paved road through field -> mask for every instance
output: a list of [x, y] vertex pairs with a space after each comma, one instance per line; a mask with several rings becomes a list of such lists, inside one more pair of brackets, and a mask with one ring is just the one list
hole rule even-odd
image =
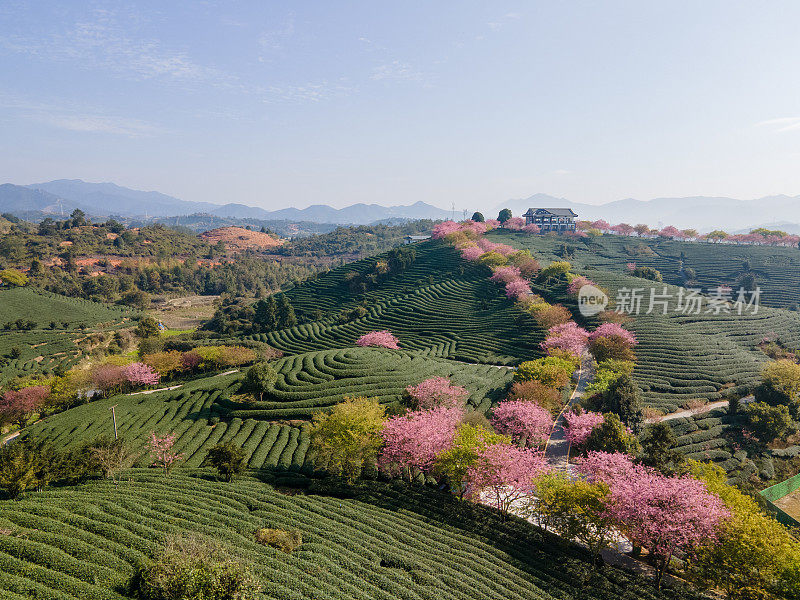
[[593, 378], [593, 364], [591, 355], [587, 351], [582, 357], [576, 386], [569, 400], [557, 417], [552, 431], [545, 448], [545, 457], [553, 469], [567, 471], [570, 445], [566, 438], [566, 422], [564, 415], [570, 408], [574, 404], [582, 399], [585, 388]]

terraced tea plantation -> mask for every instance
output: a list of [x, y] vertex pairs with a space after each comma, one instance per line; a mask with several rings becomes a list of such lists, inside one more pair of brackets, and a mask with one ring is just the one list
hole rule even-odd
[[378, 399], [383, 405], [400, 401], [406, 387], [435, 376], [448, 377], [454, 384], [466, 387], [471, 392], [466, 402], [474, 409], [485, 413], [495, 401], [499, 400], [512, 378], [512, 370], [486, 365], [470, 365], [398, 351], [374, 348], [350, 348], [352, 349], [321, 351], [287, 357], [273, 363], [279, 374], [274, 390], [265, 395], [264, 401], [230, 406], [232, 417], [267, 419], [284, 418], [307, 419], [349, 397], [364, 396]]
[[527, 247], [545, 256], [555, 257], [563, 244], [573, 249], [574, 253], [566, 258], [579, 267], [607, 270], [617, 273], [626, 273], [628, 263], [655, 268], [661, 272], [665, 282], [677, 285], [684, 285], [686, 269], [691, 269], [697, 274], [691, 286], [711, 290], [723, 284], [736, 289], [739, 277], [746, 272], [751, 273], [762, 290], [761, 303], [778, 308], [797, 307], [800, 300], [800, 249], [796, 248], [684, 242], [661, 239], [643, 239], [623, 236], [607, 235], [592, 239], [568, 241], [551, 236], [532, 236], [520, 233], [492, 232], [487, 236], [494, 241], [501, 241], [519, 247]]
[[[25, 288], [0, 289], [0, 348], [0, 356], [9, 357], [15, 349], [21, 354], [16, 358], [9, 358], [0, 371], [0, 385], [15, 377], [39, 373], [49, 373], [58, 368], [66, 369], [75, 365], [81, 357], [78, 341], [97, 330], [109, 331], [119, 327], [132, 325], [133, 311], [123, 307], [108, 306], [80, 299], [70, 298], [43, 291]], [[24, 330], [19, 330], [19, 324], [23, 324]]]
[[[50, 417], [28, 429], [37, 439], [45, 439], [62, 448], [93, 440], [102, 435], [113, 436], [111, 406], [116, 406], [118, 432], [132, 448], [143, 448], [152, 430], [161, 435], [173, 433], [178, 436], [174, 449], [183, 454], [182, 467], [200, 467], [210, 448], [219, 443], [231, 441], [244, 449], [248, 468], [312, 472], [314, 465], [309, 449], [310, 417], [350, 396], [378, 397], [383, 404], [400, 401], [404, 388], [433, 376], [449, 376], [455, 384], [466, 386], [470, 393], [467, 403], [476, 410], [485, 411], [503, 395], [512, 377], [512, 370], [485, 365], [471, 365], [383, 349], [353, 348], [339, 351], [323, 351], [289, 357], [276, 362], [279, 375], [275, 391], [261, 402], [234, 402], [227, 399], [238, 390], [241, 374], [206, 378], [185, 385], [180, 389], [99, 400]], [[149, 464], [147, 455], [138, 462], [142, 466]]]
[[[266, 342], [288, 354], [351, 346], [362, 334], [374, 330], [389, 329], [399, 338], [401, 348], [424, 352], [428, 355], [472, 362], [509, 365], [540, 356], [539, 342], [545, 337], [533, 319], [517, 309], [487, 277], [484, 268], [462, 261], [454, 249], [438, 242], [415, 244], [417, 258], [409, 268], [363, 292], [353, 292], [350, 287], [351, 273], [361, 274], [373, 271], [377, 262], [387, 257], [382, 255], [343, 266], [286, 292], [293, 306], [301, 314], [312, 314], [318, 310], [322, 312], [320, 320], [275, 332], [255, 335], [249, 338]], [[336, 315], [366, 304], [367, 315], [343, 324], [337, 323]]]
[[[570, 600], [574, 599], [687, 600], [700, 596], [682, 591], [659, 592], [650, 584], [609, 566], [595, 573], [582, 589], [579, 582], [590, 575], [587, 554], [576, 546], [567, 546], [518, 518], [505, 521], [491, 511], [421, 487], [372, 483], [346, 497], [321, 495], [284, 495], [256, 479], [242, 479], [226, 485], [176, 473], [167, 478], [153, 470], [132, 471], [118, 486], [108, 481], [94, 481], [83, 485], [34, 493], [22, 501], [0, 501], [0, 596], [11, 599], [104, 600], [127, 597], [120, 593], [139, 562], [155, 555], [166, 535], [193, 531], [222, 543], [240, 560], [250, 564], [262, 587], [263, 598], [290, 599], [421, 599]], [[256, 543], [253, 534], [260, 527], [298, 529], [304, 541], [291, 555]]]

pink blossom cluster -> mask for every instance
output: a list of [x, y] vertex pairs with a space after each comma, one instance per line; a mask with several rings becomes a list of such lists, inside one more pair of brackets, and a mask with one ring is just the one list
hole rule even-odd
[[579, 358], [586, 348], [589, 337], [589, 333], [584, 329], [578, 326], [573, 320], [566, 323], [553, 326], [548, 331], [548, 336], [540, 345], [541, 348], [549, 352], [553, 350], [561, 350], [569, 353]]
[[549, 471], [548, 463], [541, 452], [505, 444], [494, 444], [486, 447], [480, 454], [477, 461], [468, 469], [466, 479], [469, 495], [474, 501], [481, 502], [494, 507], [503, 512], [508, 512], [514, 503], [529, 496], [534, 488], [533, 480]]
[[500, 221], [496, 219], [488, 219], [484, 222], [487, 227], [487, 229], [495, 229], [500, 227], [501, 225]]
[[415, 402], [417, 409], [430, 409], [442, 406], [450, 408], [460, 406], [462, 400], [468, 395], [468, 391], [464, 387], [453, 385], [448, 378], [442, 377], [434, 377], [425, 380], [417, 385], [406, 387], [406, 391]]
[[123, 368], [122, 373], [129, 383], [136, 385], [153, 385], [158, 383], [160, 379], [160, 374], [147, 364], [140, 362], [135, 362]]
[[523, 279], [520, 279], [509, 282], [505, 287], [506, 297], [516, 300], [522, 299], [531, 295], [531, 291], [528, 282]]
[[514, 248], [506, 244], [492, 242], [483, 237], [477, 240], [478, 246], [485, 252], [496, 252], [504, 256], [508, 256], [517, 252]]
[[535, 446], [548, 439], [553, 427], [553, 419], [549, 411], [543, 408], [534, 402], [522, 400], [511, 400], [500, 403], [492, 412], [492, 424], [499, 433], [511, 436], [516, 443], [525, 440], [528, 446]]
[[375, 331], [364, 334], [356, 340], [356, 345], [363, 347], [382, 347], [392, 349], [399, 349], [398, 339], [388, 330], [382, 330], [380, 331]]
[[630, 262], [626, 264], [626, 268], [630, 271], [634, 271], [636, 268], [636, 263], [634, 262]]
[[596, 286], [597, 284], [593, 281], [583, 276], [575, 276], [570, 282], [567, 287], [568, 294], [576, 295], [584, 285], [589, 285]]
[[614, 337], [618, 338], [623, 342], [631, 346], [638, 344], [638, 342], [634, 334], [627, 330], [619, 324], [615, 323], [604, 323], [598, 327], [589, 335], [589, 339], [593, 341], [599, 338], [607, 338]]
[[652, 469], [641, 465], [636, 465], [626, 455], [592, 452], [577, 465], [579, 470], [592, 480], [601, 481], [610, 486], [610, 497], [607, 508], [609, 514], [618, 525], [620, 531], [636, 545], [644, 547], [667, 562], [676, 550], [688, 552], [700, 544], [716, 538], [722, 522], [730, 516], [721, 499], [709, 492], [703, 482], [689, 476], [667, 477]]
[[474, 245], [463, 248], [461, 251], [461, 257], [465, 260], [473, 262], [477, 261], [484, 253], [482, 249], [475, 245]]
[[579, 446], [586, 442], [594, 428], [602, 424], [604, 420], [603, 414], [587, 411], [582, 413], [565, 412], [564, 415], [567, 427], [565, 432], [567, 441], [572, 445]]
[[592, 228], [597, 229], [603, 232], [611, 231], [611, 225], [606, 221], [601, 219], [592, 222], [591, 225]]
[[18, 390], [7, 390], [0, 398], [0, 424], [7, 422], [16, 422], [22, 427], [32, 413], [39, 409], [50, 394], [52, 390], [47, 386], [32, 386]]
[[438, 224], [433, 228], [432, 234], [432, 238], [437, 239], [441, 239], [453, 233], [459, 232], [461, 228], [459, 224], [453, 221], [445, 221]]
[[519, 268], [511, 266], [501, 266], [495, 268], [491, 277], [490, 280], [496, 283], [506, 284], [522, 278], [521, 273]]
[[514, 231], [518, 231], [522, 230], [525, 226], [525, 219], [521, 217], [513, 217], [509, 219], [502, 225], [504, 229]]
[[534, 224], [525, 225], [522, 229], [523, 232], [533, 234], [538, 234], [540, 233], [540, 229], [538, 225]]
[[175, 433], [170, 434], [163, 437], [159, 437], [152, 431], [148, 443], [150, 450], [154, 457], [153, 466], [162, 467], [167, 472], [178, 461], [184, 456], [180, 453], [176, 453], [172, 449], [177, 437]]
[[392, 417], [385, 422], [381, 434], [384, 441], [384, 447], [379, 458], [379, 464], [391, 472], [397, 473], [405, 466], [427, 472], [431, 470], [439, 454], [448, 449], [452, 444], [463, 413], [460, 408], [437, 407], [430, 410], [422, 410], [410, 412], [405, 415]]

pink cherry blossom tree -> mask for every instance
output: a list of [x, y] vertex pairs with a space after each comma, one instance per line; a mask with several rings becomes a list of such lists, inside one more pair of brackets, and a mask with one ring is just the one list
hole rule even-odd
[[636, 545], [646, 548], [654, 558], [658, 587], [665, 570], [676, 551], [690, 553], [699, 546], [715, 539], [723, 522], [730, 516], [721, 499], [710, 493], [703, 482], [690, 476], [667, 477], [648, 467], [633, 464], [629, 457], [599, 452], [590, 454], [578, 464], [578, 469], [594, 481], [602, 481], [609, 486], [610, 492], [607, 509], [621, 532]]
[[382, 347], [392, 349], [399, 349], [398, 339], [388, 330], [382, 330], [380, 331], [375, 331], [364, 334], [356, 340], [356, 345], [363, 347]]
[[136, 385], [154, 385], [158, 383], [160, 379], [160, 374], [147, 364], [140, 362], [135, 362], [123, 368], [123, 374], [129, 383]]
[[487, 229], [494, 229], [499, 228], [501, 224], [499, 220], [495, 219], [487, 219], [485, 222]]
[[627, 330], [618, 323], [604, 323], [595, 329], [589, 336], [589, 340], [593, 341], [599, 338], [607, 338], [614, 337], [618, 338], [627, 345], [632, 346], [639, 344], [634, 334]]
[[24, 427], [30, 415], [42, 407], [45, 401], [51, 392], [49, 386], [31, 386], [17, 391], [11, 390], [6, 391], [0, 398], [0, 424], [5, 423], [10, 423], [15, 424], [20, 428]]
[[438, 407], [430, 410], [413, 411], [403, 415], [390, 418], [384, 422], [384, 426], [380, 433], [384, 441], [384, 447], [379, 458], [379, 464], [391, 473], [397, 474], [405, 468], [427, 472], [432, 469], [438, 455], [452, 445], [459, 424], [464, 412], [459, 408]]
[[595, 282], [583, 276], [575, 276], [570, 282], [567, 287], [568, 294], [577, 295], [581, 288], [585, 285], [589, 285], [598, 286]]
[[531, 234], [538, 234], [540, 233], [540, 229], [538, 225], [532, 223], [523, 227], [522, 230], [523, 232]]
[[468, 487], [470, 500], [493, 506], [506, 515], [514, 504], [530, 496], [534, 488], [533, 480], [548, 471], [548, 465], [543, 453], [506, 444], [491, 444], [479, 453], [477, 461], [468, 469], [465, 481]]
[[425, 380], [416, 385], [406, 387], [406, 391], [418, 409], [430, 409], [441, 406], [450, 408], [453, 407], [461, 406], [462, 400], [467, 397], [469, 393], [464, 387], [453, 385], [448, 378], [442, 377], [434, 377]]
[[432, 238], [437, 239], [441, 239], [445, 237], [450, 234], [458, 232], [460, 228], [459, 224], [453, 221], [445, 221], [438, 224], [433, 228], [432, 234]]
[[92, 368], [90, 376], [92, 384], [106, 396], [121, 389], [127, 382], [124, 372], [124, 368], [121, 366], [106, 364], [101, 364]]
[[525, 225], [525, 219], [521, 217], [513, 217], [507, 220], [502, 227], [508, 230], [517, 231], [522, 230]]
[[510, 436], [515, 443], [519, 444], [523, 442], [530, 447], [535, 447], [547, 440], [553, 427], [553, 419], [549, 411], [533, 402], [522, 400], [510, 400], [501, 403], [493, 409], [491, 422], [497, 432]]
[[580, 327], [575, 322], [571, 321], [566, 323], [553, 326], [548, 331], [548, 337], [540, 344], [541, 348], [549, 353], [555, 350], [560, 350], [571, 354], [579, 358], [586, 348], [589, 334], [586, 330]]
[[170, 434], [163, 437], [159, 437], [152, 431], [148, 443], [150, 451], [154, 457], [153, 466], [163, 468], [165, 476], [167, 476], [176, 463], [183, 457], [183, 453], [175, 453], [172, 449], [177, 438], [175, 433]]
[[566, 428], [565, 432], [567, 441], [572, 445], [579, 446], [586, 442], [594, 428], [602, 424], [604, 419], [602, 414], [588, 411], [579, 413], [568, 412], [564, 412], [564, 418], [566, 422]]
[[496, 283], [508, 284], [509, 283], [516, 280], [522, 279], [520, 269], [513, 266], [502, 266], [494, 268], [492, 277], [489, 279]]
[[658, 234], [660, 237], [669, 238], [681, 238], [682, 234], [680, 230], [673, 226], [666, 226], [659, 231]]
[[465, 260], [475, 262], [485, 253], [480, 247], [476, 246], [470, 246], [461, 250], [461, 257]]
[[528, 297], [531, 293], [529, 285], [525, 280], [520, 279], [508, 283], [505, 288], [506, 296], [511, 299], [518, 300]]

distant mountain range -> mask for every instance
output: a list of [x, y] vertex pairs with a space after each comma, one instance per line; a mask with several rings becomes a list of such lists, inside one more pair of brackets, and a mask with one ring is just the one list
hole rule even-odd
[[0, 185], [0, 212], [9, 212], [17, 214], [45, 213], [54, 215], [67, 214], [76, 208], [94, 216], [149, 217], [156, 218], [203, 213], [225, 218], [294, 221], [340, 224], [366, 224], [378, 221], [398, 219], [443, 219], [448, 217], [449, 212], [422, 202], [417, 202], [408, 206], [383, 206], [376, 204], [356, 204], [340, 209], [324, 205], [314, 205], [303, 209], [289, 208], [272, 211], [236, 203], [220, 205], [210, 203], [186, 201], [157, 192], [148, 192], [129, 189], [112, 183], [90, 183], [79, 180], [56, 180], [24, 186], [9, 184]]
[[[253, 219], [272, 221], [342, 224], [368, 224], [378, 222], [397, 222], [406, 219], [450, 219], [451, 212], [420, 201], [407, 206], [386, 206], [360, 203], [339, 209], [323, 204], [314, 205], [303, 209], [289, 208], [271, 211], [238, 203], [218, 204], [186, 201], [160, 193], [134, 190], [111, 183], [91, 183], [78, 180], [56, 180], [24, 186], [9, 184], [0, 185], [0, 212], [8, 212], [27, 218], [49, 214], [55, 216], [67, 214], [77, 207], [94, 217], [117, 216], [129, 218], [158, 218], [204, 214], [226, 219]], [[583, 219], [604, 219], [610, 222], [645, 223], [653, 227], [670, 224], [682, 228], [742, 230], [762, 226], [793, 231], [800, 230], [800, 197], [770, 196], [754, 200], [741, 200], [724, 197], [710, 197], [658, 198], [647, 201], [627, 199], [596, 205], [578, 203], [545, 194], [536, 194], [527, 198], [507, 200], [483, 211], [487, 218], [495, 216], [503, 208], [510, 208], [514, 215], [521, 215], [530, 207], [570, 207]]]
[[503, 208], [511, 208], [513, 215], [521, 215], [530, 207], [559, 207], [572, 208], [583, 219], [594, 220], [603, 219], [613, 224], [623, 222], [632, 224], [645, 223], [652, 227], [663, 225], [673, 225], [680, 228], [694, 228], [701, 230], [720, 228], [728, 230], [750, 229], [762, 226], [793, 231], [800, 227], [800, 196], [792, 197], [783, 195], [766, 197], [753, 200], [742, 200], [725, 197], [706, 197], [658, 198], [647, 201], [625, 199], [598, 205], [582, 204], [544, 194], [537, 194], [527, 198], [510, 200], [496, 205], [493, 210], [498, 211]]

